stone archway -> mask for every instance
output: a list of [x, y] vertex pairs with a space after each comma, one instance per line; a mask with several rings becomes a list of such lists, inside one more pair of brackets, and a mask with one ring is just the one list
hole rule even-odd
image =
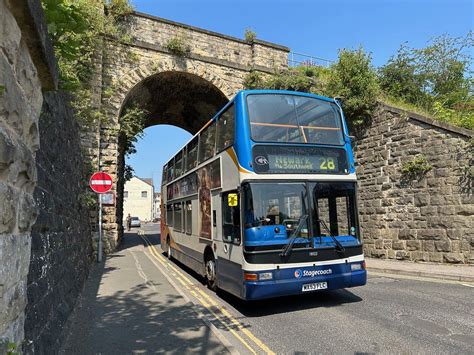
[[128, 94], [122, 105], [121, 112], [123, 112], [127, 107], [136, 106], [144, 109], [146, 113], [145, 124], [145, 128], [159, 124], [167, 124], [174, 125], [194, 134], [228, 101], [228, 97], [217, 87], [213, 83], [194, 74], [178, 71], [165, 71], [149, 76], [136, 85]]
[[[243, 89], [245, 79], [250, 71], [256, 70], [264, 74], [287, 68], [289, 48], [257, 39], [252, 42], [183, 24], [139, 13], [133, 13], [127, 18], [125, 30], [131, 39], [128, 43], [103, 43], [108, 48], [98, 59], [93, 85], [96, 89], [92, 100], [93, 106], [106, 115], [97, 126], [84, 133], [82, 138], [85, 151], [93, 166], [112, 175], [115, 182], [112, 189], [121, 205], [120, 177], [123, 173], [123, 154], [120, 150], [119, 134], [120, 128], [119, 118], [124, 108], [133, 103], [148, 110], [147, 126], [163, 123], [172, 124], [194, 133], [229, 99], [239, 90]], [[103, 222], [106, 250], [113, 250], [118, 242], [121, 230], [121, 213], [116, 211], [116, 206], [103, 207]], [[169, 42], [178, 37], [184, 40], [187, 50], [184, 56], [178, 55], [168, 48]], [[184, 87], [186, 94], [182, 96]]]
[[[202, 76], [193, 73], [174, 70], [166, 70], [150, 75], [137, 82], [125, 96], [119, 109], [115, 111], [117, 122], [128, 107], [138, 107], [146, 111], [145, 128], [156, 125], [165, 124], [176, 126], [194, 134], [221, 108], [227, 103], [230, 98], [225, 92], [231, 90], [218, 78], [208, 74], [204, 71], [200, 72]], [[103, 161], [110, 173], [115, 174], [115, 182], [116, 204], [115, 208], [104, 207], [104, 222], [106, 250], [112, 250], [121, 237], [123, 216], [123, 198], [125, 158], [125, 142], [122, 137], [103, 135], [101, 146], [106, 147], [103, 151], [108, 149], [110, 152]], [[110, 159], [111, 155], [116, 154], [116, 159]]]

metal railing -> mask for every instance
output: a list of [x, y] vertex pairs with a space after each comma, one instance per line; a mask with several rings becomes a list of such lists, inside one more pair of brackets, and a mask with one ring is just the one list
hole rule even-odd
[[334, 61], [314, 56], [308, 55], [303, 54], [295, 52], [290, 52], [288, 55], [288, 67], [305, 66], [314, 66], [329, 67]]

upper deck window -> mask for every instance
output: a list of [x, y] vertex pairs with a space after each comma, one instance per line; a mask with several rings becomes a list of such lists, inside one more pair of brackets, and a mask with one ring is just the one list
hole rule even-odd
[[186, 169], [185, 167], [186, 172], [196, 167], [197, 165], [198, 145], [198, 137], [196, 137], [189, 143], [188, 144], [186, 150], [187, 153], [186, 158]]
[[217, 143], [216, 141], [217, 148], [217, 152], [221, 151], [232, 145], [234, 141], [235, 112], [234, 105], [231, 105], [219, 118], [217, 122]]
[[199, 144], [199, 154], [198, 159], [199, 163], [201, 163], [213, 156], [215, 152], [215, 141], [216, 125], [215, 121], [200, 133]]
[[343, 145], [344, 143], [341, 118], [336, 104], [315, 98], [284, 94], [255, 94], [247, 96], [248, 113], [249, 115], [252, 140], [262, 142], [297, 143], [326, 144]]
[[183, 171], [183, 151], [180, 151], [175, 157], [175, 178], [176, 178], [182, 175]]

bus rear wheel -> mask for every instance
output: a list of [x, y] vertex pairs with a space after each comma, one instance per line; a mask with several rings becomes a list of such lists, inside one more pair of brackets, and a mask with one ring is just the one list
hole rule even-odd
[[205, 266], [206, 270], [206, 274], [207, 284], [208, 288], [214, 291], [218, 290], [217, 289], [217, 280], [216, 269], [216, 265], [215, 261], [213, 257], [209, 257], [206, 261]]

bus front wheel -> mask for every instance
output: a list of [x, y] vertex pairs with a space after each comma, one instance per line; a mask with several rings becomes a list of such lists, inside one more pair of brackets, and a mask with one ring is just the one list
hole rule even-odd
[[206, 274], [207, 284], [208, 288], [216, 292], [217, 288], [216, 265], [215, 261], [213, 257], [209, 257], [206, 261], [206, 266], [205, 264], [206, 270]]

